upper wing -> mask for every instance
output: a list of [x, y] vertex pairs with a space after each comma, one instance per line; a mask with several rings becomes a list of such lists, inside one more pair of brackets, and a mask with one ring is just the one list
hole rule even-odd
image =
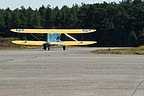
[[[63, 45], [67, 46], [76, 45], [88, 45], [97, 43], [94, 41], [63, 41], [61, 42], [52, 42], [49, 44], [54, 45]], [[21, 41], [15, 40], [17, 41], [12, 41], [12, 43], [24, 45], [43, 45], [43, 44], [48, 42], [43, 41], [29, 41], [19, 40]]]
[[65, 33], [72, 34], [85, 33], [89, 33], [97, 31], [93, 29], [11, 29], [12, 32], [23, 33], [43, 33], [41, 34], [46, 33], [56, 33], [60, 34]]

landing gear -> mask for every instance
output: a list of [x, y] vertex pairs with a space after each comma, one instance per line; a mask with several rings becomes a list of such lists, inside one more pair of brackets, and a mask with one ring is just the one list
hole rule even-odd
[[[43, 45], [43, 49], [46, 50], [50, 50], [51, 46], [51, 45], [46, 43], [44, 44]], [[63, 50], [65, 51], [66, 50], [66, 46], [63, 46]]]
[[47, 46], [49, 51], [50, 49], [50, 44], [45, 43], [44, 45], [43, 43], [43, 49], [46, 50], [47, 50]]
[[46, 50], [47, 46], [47, 44], [43, 44], [43, 49]]
[[50, 45], [48, 43], [48, 50], [50, 50]]
[[66, 46], [63, 46], [63, 50], [65, 51], [66, 50]]

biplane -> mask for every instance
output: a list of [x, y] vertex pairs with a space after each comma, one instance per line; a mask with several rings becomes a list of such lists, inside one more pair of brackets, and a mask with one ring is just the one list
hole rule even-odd
[[[15, 44], [28, 45], [39, 45], [43, 46], [44, 51], [45, 50], [49, 49], [47, 50], [50, 50], [51, 46], [62, 46], [64, 51], [65, 49], [66, 51], [66, 46], [81, 45], [87, 45], [94, 44], [97, 42], [95, 41], [79, 41], [75, 38], [68, 34], [79, 34], [95, 32], [97, 30], [91, 29], [11, 29], [12, 32], [21, 33], [25, 33], [25, 34], [29, 33], [32, 34], [36, 33], [43, 34], [47, 34], [46, 39], [46, 41], [34, 41], [30, 40], [32, 41], [26, 40], [16, 40], [11, 42]], [[61, 34], [63, 34], [73, 40], [74, 41], [62, 41], [61, 38]]]

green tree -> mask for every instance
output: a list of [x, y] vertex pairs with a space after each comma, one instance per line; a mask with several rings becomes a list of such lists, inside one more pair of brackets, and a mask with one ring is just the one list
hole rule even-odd
[[52, 28], [54, 23], [53, 24], [53, 19], [52, 8], [51, 10], [50, 6], [47, 6], [46, 10], [45, 19], [45, 28]]
[[141, 32], [138, 37], [139, 37], [139, 43], [140, 45], [144, 45], [144, 27]]
[[44, 5], [41, 6], [43, 7], [40, 7], [38, 11], [39, 11], [40, 17], [40, 24], [43, 28], [45, 25], [45, 19], [46, 9]]
[[13, 19], [12, 20], [13, 25], [12, 28], [20, 28], [21, 22], [19, 9], [18, 8], [14, 10], [12, 16]]
[[128, 39], [128, 43], [129, 41], [128, 45], [131, 46], [135, 46], [139, 45], [138, 42], [138, 38], [135, 32], [133, 31], [132, 31], [129, 36]]

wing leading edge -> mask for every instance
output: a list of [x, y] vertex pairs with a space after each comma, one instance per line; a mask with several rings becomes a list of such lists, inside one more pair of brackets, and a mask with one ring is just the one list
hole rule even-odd
[[[66, 46], [79, 45], [88, 45], [98, 43], [94, 41], [76, 41], [78, 42], [74, 41], [63, 41], [61, 42], [52, 42], [49, 44], [54, 45], [59, 45]], [[13, 41], [11, 42], [15, 44], [26, 45], [42, 45], [48, 42], [44, 41], [29, 41], [19, 40], [15, 40], [17, 41]]]

